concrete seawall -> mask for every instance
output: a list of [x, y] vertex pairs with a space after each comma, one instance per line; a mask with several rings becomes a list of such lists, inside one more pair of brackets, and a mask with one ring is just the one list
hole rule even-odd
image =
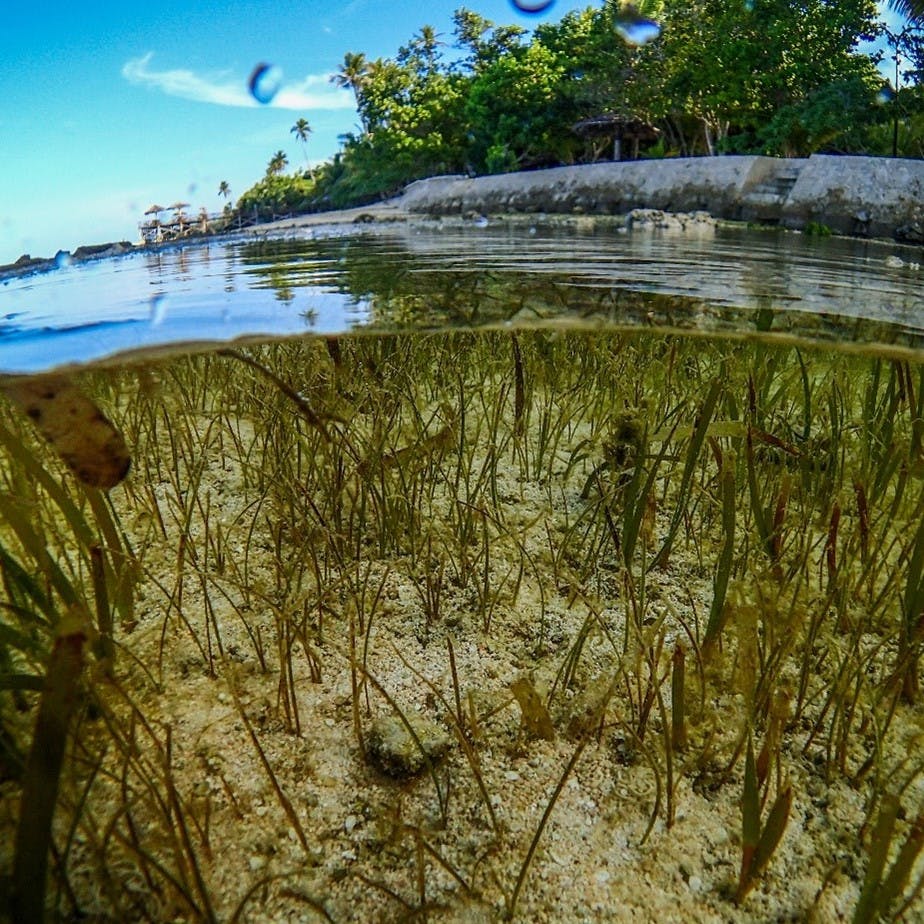
[[768, 223], [799, 230], [811, 222], [821, 223], [840, 233], [889, 238], [924, 244], [924, 161], [850, 156], [814, 155], [807, 159], [731, 156], [600, 163], [473, 178], [457, 176], [429, 178], [409, 185], [397, 204], [408, 212], [438, 215], [519, 212], [623, 214], [639, 207], [678, 212], [705, 210], [717, 218]]

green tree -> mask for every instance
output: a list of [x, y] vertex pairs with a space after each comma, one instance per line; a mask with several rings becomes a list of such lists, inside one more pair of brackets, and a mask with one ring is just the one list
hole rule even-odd
[[520, 46], [522, 37], [527, 31], [517, 26], [498, 26], [479, 14], [462, 7], [453, 14], [454, 30], [457, 47], [470, 52], [459, 64], [460, 68], [477, 73], [503, 56], [510, 53]]
[[218, 194], [227, 200], [230, 196], [231, 192], [230, 186], [226, 180], [222, 180], [219, 185]]
[[855, 77], [821, 86], [796, 102], [779, 107], [766, 124], [758, 129], [755, 136], [762, 150], [797, 155], [820, 150], [836, 150], [844, 152], [863, 149], [863, 132], [876, 114], [874, 103], [875, 89], [862, 79]]
[[308, 211], [313, 206], [317, 188], [311, 179], [302, 175], [271, 174], [268, 172], [261, 180], [241, 195], [237, 203], [238, 213], [249, 215], [255, 213], [262, 219], [285, 213]]
[[440, 61], [440, 47], [446, 47], [433, 27], [425, 24], [411, 40], [408, 45], [400, 48], [396, 59], [399, 64], [410, 64], [415, 71], [420, 77], [425, 78], [438, 70]]
[[[554, 90], [553, 117], [548, 136], [555, 156], [565, 163], [584, 157], [595, 160], [602, 142], [586, 142], [574, 135], [573, 126], [581, 120], [610, 113], [650, 120], [648, 98], [657, 94], [659, 68], [648, 68], [643, 82], [636, 79], [637, 64], [651, 55], [650, 47], [634, 50], [614, 35], [614, 4], [608, 4], [566, 14], [558, 23], [544, 23], [536, 29], [534, 43], [539, 42], [553, 55], [559, 77]], [[609, 149], [608, 140], [602, 143]]]
[[472, 158], [476, 169], [492, 172], [539, 165], [557, 160], [552, 153], [554, 135], [558, 126], [555, 94], [564, 74], [561, 64], [550, 50], [539, 42], [533, 42], [528, 47], [499, 56], [491, 63], [484, 66], [471, 85], [465, 105], [465, 114], [472, 136]]
[[419, 36], [400, 52], [396, 59], [377, 59], [369, 63], [365, 72], [362, 96], [362, 114], [365, 133], [362, 139], [348, 139], [343, 163], [363, 177], [359, 184], [368, 193], [377, 185], [381, 194], [395, 191], [406, 182], [434, 173], [459, 171], [464, 157], [464, 121], [462, 111], [467, 82], [466, 77], [441, 66], [438, 36], [425, 27]]
[[870, 133], [870, 145], [872, 149], [895, 156], [921, 157], [924, 133], [924, 20], [908, 20], [899, 30], [893, 30], [883, 23], [880, 33], [888, 43], [880, 61], [887, 63], [889, 77], [888, 88], [882, 87], [876, 100], [881, 104], [876, 107], [882, 119], [880, 128]]
[[[756, 0], [750, 11], [734, 0], [664, 0], [661, 19], [663, 30], [652, 65], [661, 70], [660, 102], [654, 101], [660, 117], [680, 114], [693, 117], [701, 128], [703, 144], [708, 153], [732, 149], [759, 149], [759, 131], [780, 108], [798, 105], [825, 86], [855, 79], [874, 80], [875, 68], [869, 57], [856, 51], [859, 40], [875, 33], [875, 0]], [[794, 145], [768, 153], [808, 153]], [[743, 136], [731, 142], [731, 135]]]

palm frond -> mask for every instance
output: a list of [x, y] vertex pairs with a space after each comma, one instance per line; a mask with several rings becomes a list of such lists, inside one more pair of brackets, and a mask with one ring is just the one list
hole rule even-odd
[[888, 7], [913, 22], [924, 25], [924, 0], [889, 0]]

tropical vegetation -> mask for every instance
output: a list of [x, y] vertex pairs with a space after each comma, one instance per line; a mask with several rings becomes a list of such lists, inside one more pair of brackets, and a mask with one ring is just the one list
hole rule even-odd
[[[361, 205], [394, 194], [410, 181], [430, 175], [461, 173], [473, 175], [588, 162], [613, 154], [612, 138], [574, 130], [601, 118], [654, 127], [645, 157], [754, 153], [801, 157], [816, 152], [924, 156], [924, 33], [919, 0], [894, 0], [894, 7], [912, 18], [898, 34], [878, 22], [876, 0], [646, 0], [638, 9], [606, 0], [602, 4], [566, 14], [559, 22], [544, 22], [530, 32], [518, 25], [499, 25], [464, 7], [455, 12], [450, 37], [424, 25], [393, 57], [369, 60], [363, 52], [348, 52], [332, 82], [354, 93], [359, 121], [356, 131], [342, 136], [342, 149], [324, 164], [287, 173], [285, 153], [277, 151], [263, 178], [239, 198], [240, 212], [263, 215]], [[619, 37], [629, 15], [657, 22], [644, 43], [632, 44]], [[304, 145], [312, 129], [304, 117], [290, 130]], [[888, 82], [880, 66], [895, 77]]]

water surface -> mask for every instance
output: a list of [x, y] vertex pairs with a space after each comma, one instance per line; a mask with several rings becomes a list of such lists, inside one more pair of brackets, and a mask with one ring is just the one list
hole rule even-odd
[[538, 221], [531, 225], [427, 223], [341, 231], [312, 229], [298, 237], [214, 241], [136, 253], [6, 280], [0, 286], [0, 372], [33, 372], [112, 357], [128, 350], [314, 333], [332, 335], [363, 328], [386, 330], [545, 322], [579, 325], [589, 322], [615, 327], [650, 324], [721, 333], [778, 330], [814, 338], [917, 345], [924, 330], [924, 302], [914, 252], [885, 243], [728, 228], [701, 235], [635, 231], [576, 222], [571, 227]]

